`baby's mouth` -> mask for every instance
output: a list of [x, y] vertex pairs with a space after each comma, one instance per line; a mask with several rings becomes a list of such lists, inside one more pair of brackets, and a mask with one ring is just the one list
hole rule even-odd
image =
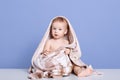
[[55, 36], [58, 36], [56, 33]]

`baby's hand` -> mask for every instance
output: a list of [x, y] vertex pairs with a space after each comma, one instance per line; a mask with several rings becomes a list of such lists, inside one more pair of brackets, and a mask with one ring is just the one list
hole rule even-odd
[[43, 50], [43, 55], [46, 56], [51, 52], [46, 50], [44, 52]]
[[70, 52], [70, 49], [66, 48], [68, 49], [65, 49], [65, 53], [67, 56]]

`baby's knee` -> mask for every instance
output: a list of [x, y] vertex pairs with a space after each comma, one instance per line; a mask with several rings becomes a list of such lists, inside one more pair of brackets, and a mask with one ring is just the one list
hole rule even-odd
[[73, 69], [74, 74], [77, 75], [82, 71], [82, 68], [78, 66], [74, 66]]

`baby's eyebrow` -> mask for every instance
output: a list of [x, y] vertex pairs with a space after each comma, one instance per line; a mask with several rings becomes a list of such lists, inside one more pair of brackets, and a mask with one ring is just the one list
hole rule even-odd
[[52, 26], [52, 28], [57, 28], [54, 26]]

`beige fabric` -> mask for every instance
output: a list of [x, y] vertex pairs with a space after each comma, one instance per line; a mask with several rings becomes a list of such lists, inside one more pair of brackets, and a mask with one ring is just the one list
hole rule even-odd
[[65, 54], [64, 52], [65, 52], [64, 48], [60, 49], [59, 49], [53, 52], [49, 53], [49, 55], [45, 56], [47, 55], [42, 54], [38, 57], [34, 63], [34, 65], [38, 67], [42, 70], [51, 70], [56, 69], [60, 70], [60, 68], [63, 69], [61, 68], [71, 67], [72, 65], [72, 64], [68, 56], [68, 55]]
[[[71, 49], [71, 51], [69, 55], [70, 60], [75, 64], [79, 66], [84, 66], [85, 65], [80, 59], [81, 55], [81, 51], [78, 40], [75, 33], [73, 28], [68, 19], [63, 16], [58, 16], [61, 17], [62, 17], [66, 19], [69, 25], [69, 32], [67, 33], [69, 33], [68, 37], [70, 42], [70, 44], [64, 47], [72, 48]], [[32, 58], [31, 64], [32, 62], [32, 67], [35, 69], [39, 69], [39, 66], [36, 66], [35, 63], [41, 54], [42, 54], [44, 46], [46, 42], [50, 37], [50, 29], [52, 21], [54, 18], [53, 18], [50, 23], [46, 31], [46, 32], [41, 41], [34, 54]]]

